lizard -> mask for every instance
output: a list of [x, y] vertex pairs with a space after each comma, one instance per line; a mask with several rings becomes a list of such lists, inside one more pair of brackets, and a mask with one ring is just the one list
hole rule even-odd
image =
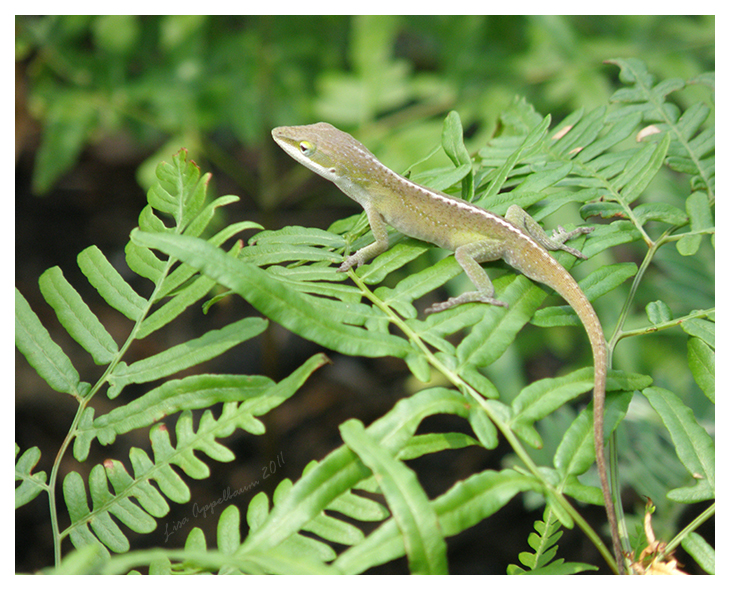
[[320, 122], [312, 125], [275, 127], [272, 131], [273, 140], [293, 159], [334, 184], [364, 209], [375, 240], [346, 258], [337, 270], [344, 272], [360, 266], [389, 248], [388, 225], [406, 235], [454, 252], [455, 258], [476, 288], [428, 308], [425, 313], [439, 312], [467, 302], [480, 302], [503, 307], [508, 305], [495, 297], [495, 289], [481, 263], [500, 259], [530, 279], [548, 286], [561, 296], [576, 312], [588, 336], [594, 360], [594, 441], [597, 467], [619, 573], [624, 572], [618, 524], [609, 484], [605, 457], [603, 424], [607, 370], [607, 347], [601, 324], [590, 302], [573, 277], [548, 251], [563, 250], [578, 258], [587, 258], [579, 251], [564, 244], [567, 240], [594, 230], [588, 226], [566, 231], [560, 226], [550, 237], [529, 214], [517, 205], [511, 205], [503, 217], [463, 200], [417, 184], [383, 165], [365, 146], [350, 135], [327, 123]]

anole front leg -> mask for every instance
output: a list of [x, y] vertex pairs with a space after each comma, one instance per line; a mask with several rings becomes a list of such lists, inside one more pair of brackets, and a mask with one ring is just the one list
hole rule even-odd
[[363, 206], [367, 215], [369, 224], [375, 240], [375, 242], [358, 250], [355, 254], [351, 255], [342, 263], [338, 269], [339, 272], [345, 272], [354, 267], [359, 267], [368, 261], [387, 250], [389, 245], [389, 241], [387, 229], [387, 225], [380, 214], [372, 206]]

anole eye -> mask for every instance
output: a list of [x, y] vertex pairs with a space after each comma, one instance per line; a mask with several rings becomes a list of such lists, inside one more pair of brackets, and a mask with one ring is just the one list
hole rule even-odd
[[315, 150], [315, 146], [311, 142], [304, 140], [299, 143], [299, 147], [302, 154], [306, 156], [311, 156]]

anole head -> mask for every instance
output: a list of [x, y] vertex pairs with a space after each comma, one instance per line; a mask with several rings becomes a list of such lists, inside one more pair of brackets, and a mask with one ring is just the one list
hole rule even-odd
[[363, 145], [348, 134], [327, 123], [318, 123], [304, 126], [278, 127], [272, 130], [272, 137], [292, 158], [323, 177], [335, 183], [343, 179], [354, 179], [360, 177], [370, 168], [370, 163], [376, 159]]

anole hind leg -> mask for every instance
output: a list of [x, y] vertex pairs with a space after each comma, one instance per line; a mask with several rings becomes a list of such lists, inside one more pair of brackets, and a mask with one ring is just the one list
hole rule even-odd
[[455, 258], [476, 288], [477, 290], [464, 293], [456, 297], [451, 298], [444, 302], [435, 304], [426, 309], [426, 314], [438, 312], [469, 302], [480, 302], [503, 307], [507, 307], [506, 303], [495, 298], [495, 289], [485, 270], [481, 266], [479, 262], [483, 262], [500, 259], [503, 253], [504, 243], [500, 240], [483, 240], [458, 247], [455, 251]]

